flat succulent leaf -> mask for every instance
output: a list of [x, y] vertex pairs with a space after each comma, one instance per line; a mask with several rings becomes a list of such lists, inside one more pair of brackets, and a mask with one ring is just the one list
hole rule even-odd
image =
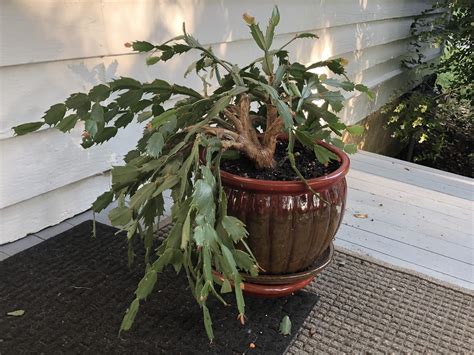
[[204, 97], [196, 91], [190, 88], [183, 86], [175, 84], [171, 86], [171, 91], [175, 94], [179, 94], [194, 97], [201, 99]]
[[25, 310], [19, 309], [20, 310], [10, 311], [12, 312], [7, 312], [8, 317], [9, 316], [20, 317], [24, 315], [25, 314]]
[[143, 90], [139, 89], [132, 89], [123, 93], [118, 97], [116, 101], [120, 107], [124, 108], [129, 107], [135, 104], [137, 104], [142, 97], [143, 95]]
[[316, 144], [316, 138], [312, 136], [309, 132], [299, 129], [294, 131], [295, 136], [300, 143], [301, 143], [308, 148], [313, 149], [313, 148]]
[[222, 225], [225, 230], [234, 241], [234, 242], [238, 242], [239, 241], [243, 238], [248, 235], [248, 233], [245, 227], [244, 223], [237, 218], [232, 216], [224, 216], [222, 219]]
[[274, 102], [275, 105], [279, 113], [283, 120], [285, 129], [288, 129], [293, 126], [293, 116], [291, 111], [287, 104], [283, 102], [283, 101], [279, 99]]
[[228, 249], [225, 245], [221, 245], [222, 254], [227, 264], [227, 265], [231, 271], [231, 275], [234, 280], [238, 275], [238, 273], [237, 266], [232, 253], [229, 248]]
[[61, 103], [52, 106], [46, 111], [44, 117], [43, 115], [43, 120], [49, 125], [53, 125], [57, 124], [60, 120], [64, 118], [67, 108], [65, 104]]
[[202, 249], [203, 261], [203, 271], [204, 277], [205, 279], [208, 283], [213, 282], [212, 269], [211, 254], [211, 250], [210, 246], [205, 245]]
[[333, 73], [341, 75], [345, 73], [345, 70], [342, 59], [337, 59], [328, 61], [326, 65]]
[[92, 106], [91, 110], [90, 119], [96, 122], [100, 130], [101, 129], [102, 129], [105, 123], [104, 116], [104, 108], [98, 103], [94, 103]]
[[280, 84], [285, 73], [286, 73], [288, 66], [285, 64], [281, 64], [283, 65], [279, 65], [276, 71], [275, 76], [273, 83], [274, 88], [275, 87], [278, 87]]
[[324, 147], [319, 145], [314, 145], [314, 152], [318, 160], [323, 164], [327, 164], [331, 159], [336, 160], [338, 159], [337, 155], [336, 155]]
[[121, 128], [125, 127], [130, 123], [131, 123], [134, 117], [133, 113], [129, 112], [127, 112], [123, 114], [115, 120], [114, 124], [117, 128]]
[[146, 92], [153, 92], [159, 94], [163, 94], [172, 92], [171, 91], [171, 85], [167, 82], [163, 80], [157, 79], [154, 80], [154, 81], [150, 83], [146, 83], [142, 85], [142, 89]]
[[36, 131], [41, 128], [44, 124], [44, 122], [39, 121], [37, 122], [31, 122], [19, 125], [14, 127], [13, 129], [16, 135], [23, 135]]
[[129, 184], [135, 181], [135, 180], [139, 175], [140, 174], [139, 169], [134, 166], [130, 165], [126, 165], [124, 166], [117, 166], [113, 167], [112, 172], [112, 184], [118, 186], [128, 185]]
[[137, 121], [140, 123], [144, 121], [145, 121], [153, 116], [153, 113], [150, 111], [146, 111], [139, 114], [138, 113]]
[[117, 103], [116, 102], [112, 102], [106, 107], [108, 108], [104, 108], [104, 121], [107, 122], [108, 122], [115, 118], [119, 113], [119, 107]]
[[355, 154], [357, 151], [357, 145], [355, 144], [348, 144], [344, 146], [344, 151], [349, 154]]
[[210, 245], [218, 240], [218, 237], [217, 233], [213, 227], [208, 223], [203, 223], [202, 225], [198, 225], [194, 228], [193, 239], [198, 246], [210, 246]]
[[164, 138], [161, 132], [155, 132], [150, 138], [147, 143], [146, 148], [146, 152], [150, 155], [154, 157], [158, 157], [160, 156], [165, 142], [164, 143]]
[[172, 47], [175, 53], [180, 54], [184, 53], [192, 49], [190, 46], [184, 44], [176, 43], [178, 44], [174, 44]]
[[150, 100], [146, 99], [142, 99], [135, 103], [131, 105], [130, 104], [130, 109], [133, 113], [137, 113], [152, 105], [154, 103]]
[[59, 122], [56, 126], [56, 128], [63, 132], [67, 132], [74, 128], [79, 118], [78, 115], [74, 114], [72, 114], [67, 116]]
[[278, 24], [280, 20], [280, 14], [277, 6], [275, 6], [272, 12], [272, 14], [270, 18], [269, 23], [266, 30], [265, 37], [265, 47], [270, 50], [273, 41], [275, 28]]
[[334, 87], [339, 87], [346, 91], [353, 91], [355, 88], [355, 84], [349, 81], [341, 81], [334, 79], [327, 79], [323, 81], [323, 84], [328, 85]]
[[91, 119], [85, 121], [85, 130], [93, 137], [97, 134], [98, 130], [98, 126], [97, 122]]
[[341, 75], [345, 73], [345, 69], [343, 65], [341, 60], [337, 59], [334, 60], [320, 61], [312, 64], [305, 69], [309, 70], [314, 69], [320, 67], [326, 67], [332, 71], [333, 73]]
[[116, 127], [106, 127], [96, 134], [94, 138], [94, 142], [97, 144], [101, 144], [109, 140], [116, 135], [118, 131]]
[[208, 306], [203, 305], [203, 319], [205, 327], [206, 333], [211, 343], [214, 338], [214, 335], [212, 327], [212, 322], [209, 310], [207, 307]]
[[230, 104], [232, 97], [229, 95], [224, 95], [216, 101], [216, 102], [208, 112], [206, 118], [211, 119], [215, 117], [221, 112]]
[[361, 135], [364, 133], [365, 129], [362, 125], [350, 125], [352, 126], [347, 126], [346, 129], [350, 134], [355, 135]]
[[152, 198], [153, 194], [157, 188], [157, 186], [155, 182], [151, 182], [146, 184], [141, 187], [132, 195], [130, 200], [130, 204], [129, 204], [131, 209], [136, 210], [148, 200]]
[[138, 81], [132, 78], [125, 77], [121, 77], [118, 79], [116, 79], [111, 82], [110, 85], [111, 90], [114, 91], [128, 89], [140, 89], [142, 88], [142, 84]]
[[283, 335], [290, 335], [291, 333], [292, 324], [290, 319], [288, 315], [285, 315], [282, 320], [279, 327], [279, 332]]
[[[344, 143], [340, 138], [334, 138], [330, 139], [331, 144], [332, 144], [338, 148], [341, 149], [343, 149], [345, 144]], [[323, 139], [327, 139], [329, 137], [326, 137]]]
[[109, 191], [105, 192], [99, 196], [97, 198], [92, 204], [92, 210], [97, 213], [101, 212], [104, 209], [113, 202], [114, 195], [113, 191]]
[[339, 112], [343, 107], [344, 96], [339, 92], [341, 91], [328, 91], [324, 92], [320, 92], [319, 94], [321, 98], [329, 103], [329, 104], [335, 112]]
[[178, 122], [176, 117], [171, 117], [170, 119], [162, 124], [159, 129], [159, 132], [162, 133], [162, 134], [165, 139], [166, 140], [170, 134], [171, 135], [174, 134], [176, 131], [176, 129]]
[[295, 36], [297, 37], [294, 37], [298, 39], [307, 38], [317, 39], [319, 38], [316, 34], [312, 33], [304, 32], [306, 33], [301, 33]]
[[128, 331], [131, 327], [132, 326], [138, 311], [139, 307], [139, 300], [135, 299], [131, 304], [127, 310], [127, 311], [122, 321], [120, 328], [121, 331]]
[[248, 88], [246, 87], [238, 85], [226, 92], [226, 95], [231, 96], [236, 96], [248, 91]]
[[152, 269], [147, 272], [146, 273], [139, 283], [136, 291], [135, 292], [137, 299], [142, 300], [142, 299], [146, 299], [151, 293], [156, 283], [157, 279], [157, 272]]
[[109, 97], [110, 93], [110, 89], [107, 85], [103, 84], [98, 84], [100, 85], [95, 86], [90, 90], [88, 95], [91, 100], [95, 102], [100, 102], [105, 100]]
[[90, 108], [90, 104], [91, 102], [89, 96], [83, 93], [77, 93], [70, 95], [68, 99], [66, 101], [66, 106], [70, 109], [74, 109], [78, 111], [78, 113], [83, 111], [88, 111]]
[[132, 47], [134, 51], [143, 52], [148, 52], [155, 49], [155, 46], [152, 44], [146, 41], [135, 41], [132, 43]]
[[210, 206], [214, 204], [214, 195], [212, 186], [207, 182], [201, 179], [196, 181], [194, 188], [193, 197], [193, 205], [200, 211], [208, 211]]
[[262, 63], [262, 69], [267, 75], [271, 75], [273, 73], [274, 65], [273, 61], [273, 57], [267, 54], [266, 53], [265, 58]]
[[110, 211], [108, 216], [112, 225], [115, 226], [124, 226], [130, 222], [132, 218], [132, 210], [127, 207], [116, 207]]
[[258, 24], [251, 24], [249, 26], [251, 34], [258, 47], [265, 51], [267, 50], [266, 41], [265, 43], [265, 38]]
[[163, 193], [166, 190], [173, 188], [176, 184], [180, 182], [180, 177], [176, 175], [168, 175], [165, 179], [157, 188], [153, 195], [153, 197], [155, 197], [159, 194]]
[[151, 126], [156, 129], [158, 128], [165, 123], [173, 119], [173, 118], [176, 119], [176, 110], [172, 109], [170, 109], [153, 118], [151, 122]]
[[221, 294], [232, 292], [232, 287], [229, 281], [230, 280], [224, 279], [220, 292]]
[[183, 224], [181, 240], [181, 249], [183, 249], [184, 250], [187, 246], [190, 240], [191, 232], [191, 211], [189, 211]]
[[161, 58], [156, 56], [151, 56], [146, 58], [146, 64], [149, 66], [153, 65], [159, 62]]
[[232, 252], [237, 265], [241, 270], [245, 270], [251, 273], [254, 277], [257, 273], [257, 266], [256, 266], [254, 261], [251, 256], [247, 253], [243, 251], [238, 249], [234, 249]]

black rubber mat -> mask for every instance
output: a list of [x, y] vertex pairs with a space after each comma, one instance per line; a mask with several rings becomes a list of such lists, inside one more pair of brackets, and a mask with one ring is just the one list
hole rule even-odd
[[[237, 314], [235, 307], [225, 307], [216, 301], [210, 303], [216, 340], [210, 345], [204, 330], [201, 311], [189, 292], [185, 278], [168, 269], [161, 275], [157, 288], [149, 299], [142, 304], [133, 329], [119, 337], [118, 332], [123, 314], [132, 299], [135, 288], [143, 273], [142, 255], [137, 256], [137, 264], [129, 270], [127, 266], [127, 245], [122, 235], [116, 235], [112, 228], [97, 223], [97, 239], [91, 239], [92, 222], [88, 221], [40, 244], [0, 262], [0, 354], [39, 353], [85, 353], [102, 354], [117, 353], [192, 354], [213, 353], [217, 354], [248, 353], [261, 353], [276, 354], [284, 352], [290, 343], [292, 337], [280, 335], [278, 331], [280, 321], [286, 315], [290, 315], [295, 334], [317, 303], [318, 295], [302, 292], [287, 298], [266, 300], [247, 297], [247, 324], [242, 327], [236, 318]], [[25, 310], [24, 316], [7, 316], [7, 312]], [[160, 233], [166, 233], [170, 227], [165, 227]], [[256, 348], [249, 348], [249, 343], [254, 343]], [[230, 295], [229, 302], [235, 303]]]

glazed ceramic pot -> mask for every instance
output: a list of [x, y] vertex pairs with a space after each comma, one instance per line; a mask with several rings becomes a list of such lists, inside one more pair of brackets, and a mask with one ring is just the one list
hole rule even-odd
[[320, 144], [336, 154], [340, 160], [340, 167], [330, 174], [322, 177], [306, 180], [313, 190], [319, 193], [320, 198], [312, 193], [302, 181], [272, 181], [247, 178], [221, 171], [222, 182], [228, 198], [228, 214], [237, 217], [245, 223], [249, 234], [247, 242], [261, 267], [265, 270], [261, 275], [283, 275], [301, 272], [311, 267], [329, 248], [342, 220], [346, 203], [347, 187], [345, 176], [349, 169], [349, 158], [345, 153], [331, 145], [321, 142]]

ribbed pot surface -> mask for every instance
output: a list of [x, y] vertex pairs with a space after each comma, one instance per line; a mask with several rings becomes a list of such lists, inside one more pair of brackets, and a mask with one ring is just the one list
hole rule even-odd
[[342, 219], [346, 203], [347, 187], [345, 176], [349, 168], [349, 160], [346, 154], [331, 145], [320, 143], [341, 157], [341, 165], [339, 169], [327, 176], [308, 180], [311, 187], [320, 194], [321, 199], [315, 195], [300, 181], [285, 182], [279, 181], [267, 181], [244, 178], [222, 171], [222, 179], [228, 199], [228, 214], [237, 217], [245, 223], [249, 234], [247, 241], [260, 266], [269, 274], [283, 274], [301, 271], [308, 267], [328, 248], [338, 229]]

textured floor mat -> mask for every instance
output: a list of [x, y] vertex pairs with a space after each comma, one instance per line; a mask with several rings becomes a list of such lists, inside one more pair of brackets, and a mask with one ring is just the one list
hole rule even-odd
[[[295, 331], [300, 327], [319, 299], [316, 295], [304, 292], [288, 298], [268, 300], [247, 298], [247, 324], [242, 327], [236, 318], [237, 309], [227, 308], [216, 301], [210, 305], [216, 339], [213, 345], [209, 345], [202, 321], [202, 313], [189, 292], [185, 278], [176, 275], [171, 269], [161, 275], [158, 287], [148, 301], [143, 303], [132, 330], [117, 337], [122, 316], [131, 301], [135, 288], [143, 273], [143, 265], [136, 265], [131, 271], [127, 267], [127, 247], [123, 237], [114, 235], [115, 229], [97, 224], [97, 239], [90, 239], [91, 222], [86, 222], [78, 226], [0, 263], [0, 354], [37, 353], [83, 353], [106, 354], [112, 353], [197, 354], [207, 353], [228, 354], [249, 352], [275, 354], [282, 353], [289, 345], [291, 337], [278, 334], [279, 323], [285, 315], [290, 315]], [[7, 316], [6, 312], [24, 310], [25, 314], [19, 317]], [[165, 227], [160, 234], [166, 233], [170, 227]], [[257, 346], [253, 349], [249, 349], [250, 342]], [[232, 297], [228, 297], [229, 302], [234, 304]], [[142, 259], [142, 255], [137, 255], [137, 261]]]
[[[157, 291], [141, 308], [134, 329], [118, 338], [117, 332], [121, 317], [142, 274], [142, 267], [138, 265], [129, 272], [126, 266], [126, 248], [119, 236], [114, 236], [111, 228], [98, 225], [100, 237], [90, 241], [90, 223], [85, 223], [65, 233], [6, 260], [0, 266], [0, 353], [50, 352], [77, 353], [141, 353], [198, 354], [257, 353], [280, 354], [286, 348], [289, 354], [320, 353], [389, 352], [474, 353], [474, 304], [472, 295], [341, 252], [335, 252], [335, 262], [314, 282], [302, 292], [292, 297], [278, 300], [247, 299], [249, 320], [245, 327], [239, 326], [235, 319], [235, 313], [215, 302], [212, 306], [216, 343], [209, 347], [201, 320], [201, 313], [186, 289], [186, 283], [171, 271], [164, 273]], [[293, 321], [293, 338], [280, 336], [277, 331], [279, 321], [287, 313]], [[22, 317], [7, 317], [4, 313], [18, 309], [26, 310]], [[257, 344], [255, 349], [248, 349], [249, 342]]]
[[334, 261], [318, 280], [305, 289], [320, 296], [320, 300], [300, 330], [288, 350], [289, 354], [321, 353], [401, 353], [474, 353], [474, 304], [472, 294], [461, 292], [426, 280], [414, 275], [395, 270], [352, 256], [336, 251]]

